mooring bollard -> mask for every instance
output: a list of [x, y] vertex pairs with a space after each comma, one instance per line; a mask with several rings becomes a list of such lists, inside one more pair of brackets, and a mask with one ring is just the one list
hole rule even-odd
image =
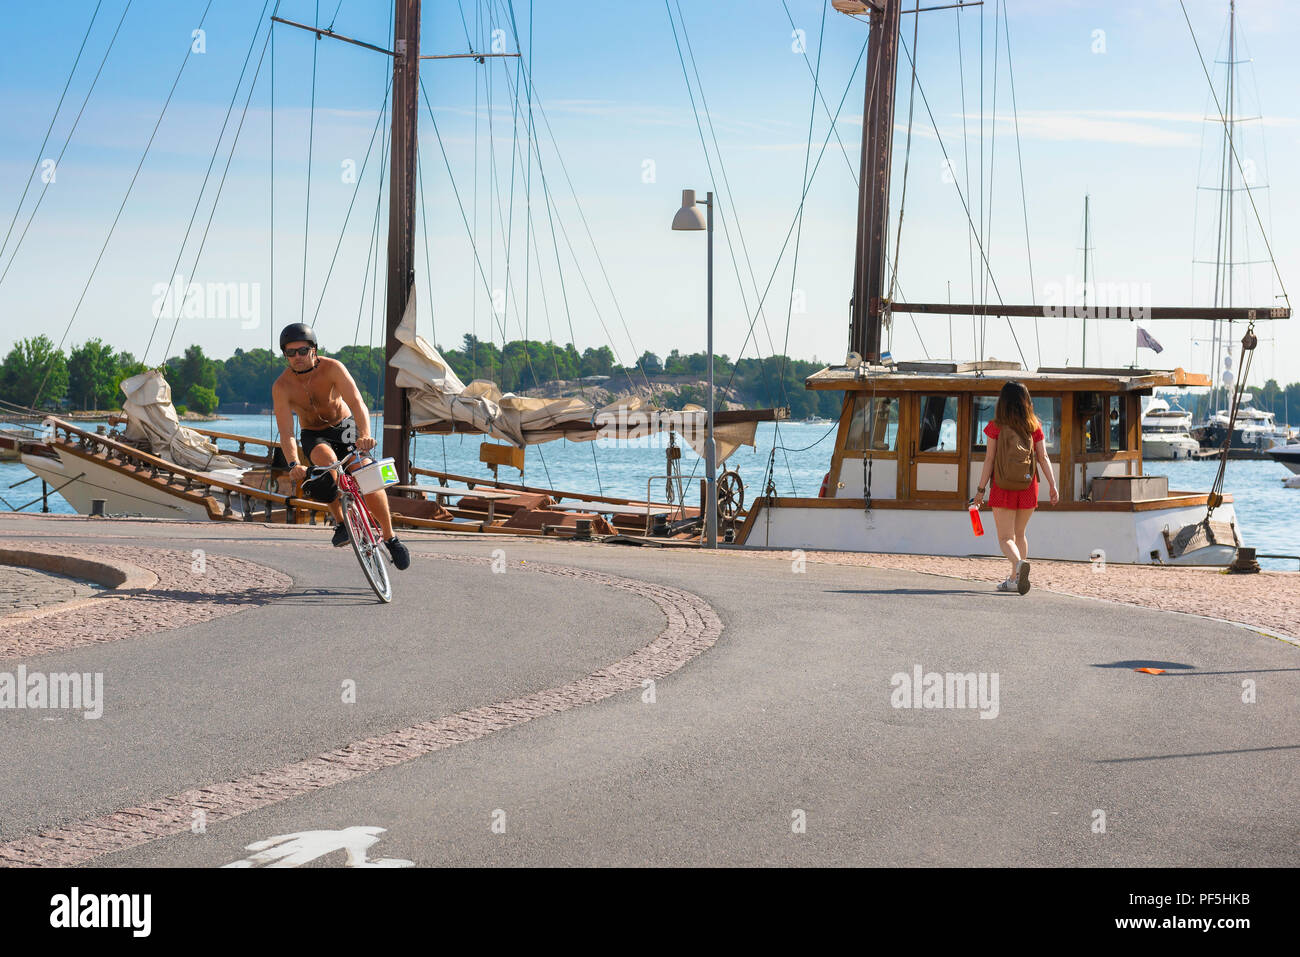
[[590, 519], [576, 519], [576, 526], [575, 539], [583, 541], [590, 541], [592, 538], [592, 531], [593, 521]]
[[97, 498], [91, 500], [91, 508], [90, 517], [106, 517], [105, 509], [106, 505], [106, 500]]
[[1259, 573], [1261, 569], [1256, 558], [1256, 549], [1252, 547], [1238, 547], [1235, 559], [1228, 568], [1229, 573]]

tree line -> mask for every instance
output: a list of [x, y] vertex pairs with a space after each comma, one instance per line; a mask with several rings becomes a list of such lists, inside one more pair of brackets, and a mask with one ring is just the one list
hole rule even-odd
[[[683, 354], [674, 348], [665, 358], [647, 350], [633, 367], [620, 366], [608, 345], [579, 352], [573, 344], [516, 340], [501, 346], [466, 333], [459, 348], [438, 348], [462, 382], [489, 378], [505, 392], [519, 392], [557, 381], [582, 380], [617, 391], [645, 384], [647, 378], [662, 375], [707, 376], [706, 353]], [[120, 382], [147, 369], [131, 352], [117, 351], [97, 337], [63, 352], [45, 334], [17, 341], [0, 365], [0, 400], [55, 411], [66, 409], [93, 411], [119, 409], [123, 401]], [[222, 404], [267, 407], [272, 384], [285, 367], [283, 357], [268, 349], [237, 350], [226, 360], [208, 357], [201, 346], [193, 345], [165, 361], [164, 368], [178, 410], [212, 413]], [[838, 415], [841, 401], [837, 393], [805, 391], [802, 380], [823, 364], [778, 356], [733, 362], [724, 354], [715, 356], [715, 381], [752, 407], [789, 407], [794, 418]], [[385, 364], [383, 347], [346, 346], [336, 351], [322, 350], [321, 354], [341, 361], [351, 373], [370, 409], [382, 408]], [[706, 404], [705, 389], [687, 384], [661, 393], [664, 405]]]
[[[707, 354], [673, 351], [663, 357], [646, 350], [633, 367], [620, 366], [608, 345], [579, 352], [573, 344], [516, 340], [502, 347], [466, 333], [459, 348], [438, 348], [462, 382], [489, 378], [505, 392], [519, 392], [554, 382], [607, 378], [590, 383], [620, 392], [646, 383], [646, 377], [664, 375], [707, 377]], [[96, 337], [72, 348], [66, 355], [45, 334], [17, 341], [0, 365], [0, 400], [29, 407], [39, 394], [38, 408], [56, 411], [66, 409], [93, 411], [119, 409], [122, 402], [121, 381], [148, 368], [129, 352], [119, 352]], [[226, 360], [208, 357], [200, 346], [193, 345], [164, 363], [164, 372], [172, 388], [174, 402], [180, 410], [211, 413], [222, 404], [268, 407], [272, 383], [285, 367], [283, 357], [269, 349], [237, 350]], [[807, 391], [802, 383], [824, 363], [778, 356], [732, 361], [725, 355], [715, 355], [715, 382], [750, 407], [788, 407], [793, 418], [838, 417], [843, 399], [837, 391]], [[385, 361], [383, 348], [357, 345], [320, 353], [342, 362], [350, 371], [371, 410], [382, 409]], [[1281, 424], [1292, 414], [1300, 421], [1300, 382], [1282, 386], [1272, 378], [1261, 387], [1248, 388], [1254, 407], [1274, 413]], [[662, 404], [671, 408], [708, 403], [704, 388], [686, 383], [661, 393]], [[1186, 407], [1201, 419], [1212, 398], [1192, 395]]]

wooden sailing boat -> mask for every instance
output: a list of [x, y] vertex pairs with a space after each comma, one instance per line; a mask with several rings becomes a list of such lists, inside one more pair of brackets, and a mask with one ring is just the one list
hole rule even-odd
[[[1227, 564], [1241, 543], [1230, 497], [1217, 490], [1207, 493], [1170, 491], [1166, 478], [1143, 475], [1140, 399], [1160, 387], [1210, 384], [1207, 378], [1180, 370], [1044, 368], [1031, 372], [1012, 362], [894, 362], [882, 354], [881, 324], [892, 312], [1018, 317], [1051, 316], [1054, 311], [1039, 305], [918, 303], [890, 302], [884, 290], [899, 26], [903, 7], [902, 0], [832, 0], [839, 12], [870, 18], [849, 357], [844, 365], [829, 367], [807, 378], [808, 389], [844, 391], [844, 401], [830, 466], [819, 498], [764, 496], [750, 510], [738, 540], [749, 546], [956, 555], [1000, 553], [994, 536], [973, 537], [964, 514], [984, 464], [983, 426], [991, 420], [998, 392], [1008, 379], [1024, 382], [1034, 399], [1060, 492], [1059, 505], [1048, 504], [1046, 483], [1040, 483], [1040, 515], [1034, 520], [1032, 552], [1037, 557], [1086, 561], [1100, 554], [1109, 562]], [[1290, 309], [1149, 307], [1150, 319], [1254, 320], [1290, 317]]]

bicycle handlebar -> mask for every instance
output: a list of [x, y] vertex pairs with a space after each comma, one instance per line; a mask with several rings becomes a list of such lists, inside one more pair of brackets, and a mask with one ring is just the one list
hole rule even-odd
[[350, 452], [345, 456], [326, 466], [314, 465], [306, 466], [309, 476], [317, 476], [321, 474], [341, 468], [349, 464], [355, 459], [368, 457], [366, 453], [359, 450], [353, 445]]

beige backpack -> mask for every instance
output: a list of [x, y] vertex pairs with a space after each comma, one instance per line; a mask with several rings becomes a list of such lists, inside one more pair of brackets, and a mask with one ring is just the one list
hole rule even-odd
[[1033, 484], [1035, 477], [1034, 449], [1032, 439], [1028, 440], [1013, 428], [1002, 427], [996, 442], [994, 466], [994, 480], [999, 488], [1008, 491], [1020, 491], [1029, 489]]

